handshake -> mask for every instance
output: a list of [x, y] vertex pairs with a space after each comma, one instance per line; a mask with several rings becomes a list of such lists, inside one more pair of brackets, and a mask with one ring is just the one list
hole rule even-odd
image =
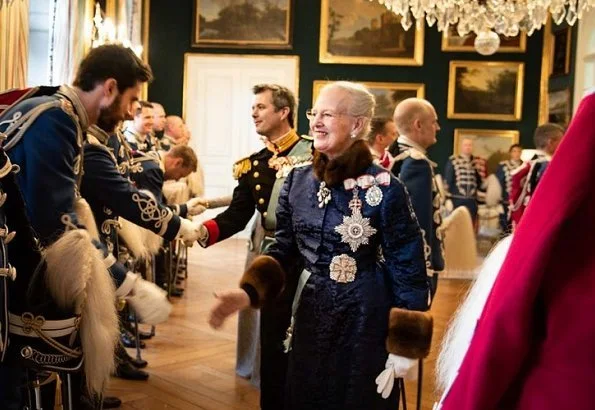
[[196, 223], [188, 219], [180, 218], [180, 228], [178, 232], [177, 239], [181, 239], [187, 247], [192, 247], [195, 241], [199, 241], [201, 243], [207, 243], [209, 236], [208, 230], [204, 226], [202, 223]]

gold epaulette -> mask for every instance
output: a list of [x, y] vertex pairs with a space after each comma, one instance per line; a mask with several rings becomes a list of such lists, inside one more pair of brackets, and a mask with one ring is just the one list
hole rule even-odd
[[238, 180], [241, 176], [247, 173], [251, 170], [251, 162], [249, 157], [245, 157], [234, 163], [233, 168], [233, 175], [234, 179]]

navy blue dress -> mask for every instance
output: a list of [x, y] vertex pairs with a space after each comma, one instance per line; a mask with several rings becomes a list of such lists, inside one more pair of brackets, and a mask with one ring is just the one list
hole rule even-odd
[[[352, 211], [348, 206], [354, 195], [341, 184], [331, 188], [331, 200], [323, 208], [319, 207], [317, 195], [320, 185], [310, 165], [292, 170], [281, 192], [277, 212], [276, 243], [266, 252], [280, 262], [286, 272], [291, 272], [290, 267], [303, 256], [306, 269], [312, 273], [302, 292], [296, 315], [289, 366], [285, 408], [293, 410], [312, 409], [396, 409], [396, 387], [388, 399], [382, 399], [376, 391], [375, 379], [384, 368], [388, 354], [385, 345], [387, 335], [389, 311], [393, 307], [426, 311], [429, 289], [424, 260], [423, 242], [420, 229], [403, 186], [394, 176], [390, 176], [388, 184], [380, 187], [384, 196], [379, 205], [371, 206], [365, 200], [366, 189], [360, 188], [357, 195], [362, 202], [362, 216], [370, 219], [370, 225], [377, 230], [369, 239], [369, 243], [361, 245], [354, 251], [335, 230]], [[353, 281], [344, 283], [330, 278], [330, 262], [341, 254], [356, 262], [357, 270]], [[387, 171], [372, 164], [363, 173], [374, 176]]]

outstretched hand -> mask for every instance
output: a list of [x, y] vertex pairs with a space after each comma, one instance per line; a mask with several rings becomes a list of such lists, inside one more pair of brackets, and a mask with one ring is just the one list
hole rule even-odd
[[234, 313], [250, 306], [250, 300], [248, 295], [243, 289], [236, 289], [234, 290], [220, 292], [215, 294], [217, 300], [216, 303], [211, 310], [209, 317], [209, 325], [215, 329], [220, 328], [228, 317]]

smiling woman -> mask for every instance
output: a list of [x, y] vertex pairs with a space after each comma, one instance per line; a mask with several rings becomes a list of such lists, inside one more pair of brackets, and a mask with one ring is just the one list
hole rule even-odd
[[[375, 103], [373, 95], [362, 85], [348, 82], [336, 82], [325, 86], [308, 114], [315, 150], [312, 164], [294, 168], [289, 174], [279, 196], [275, 243], [249, 266], [242, 279], [240, 289], [219, 293], [209, 321], [213, 327], [220, 327], [228, 316], [249, 306], [260, 307], [274, 300], [284, 284], [298, 281], [294, 265], [304, 263], [293, 305], [291, 323], [285, 345], [289, 355], [285, 404], [284, 409], [304, 409], [325, 408], [389, 410], [397, 407], [399, 388], [393, 390], [394, 377], [404, 377], [418, 360], [428, 354], [431, 334], [431, 318], [420, 312], [408, 312], [404, 310], [426, 310], [429, 290], [425, 267], [422, 237], [403, 185], [386, 170], [373, 164], [371, 152], [362, 138], [367, 134]], [[404, 340], [398, 336], [402, 324], [420, 330], [414, 339]]]

